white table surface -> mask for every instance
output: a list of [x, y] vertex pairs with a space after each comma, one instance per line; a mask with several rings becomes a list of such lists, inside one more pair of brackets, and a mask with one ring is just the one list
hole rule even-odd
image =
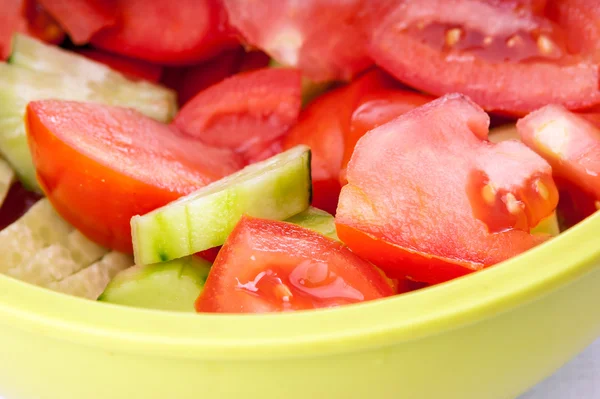
[[539, 384], [526, 394], [522, 395], [519, 399], [600, 399], [600, 338], [582, 353], [567, 364], [551, 377]]
[[[539, 384], [527, 393], [517, 399], [600, 399], [600, 338], [595, 343], [549, 378]], [[4, 399], [1, 395], [0, 399]]]

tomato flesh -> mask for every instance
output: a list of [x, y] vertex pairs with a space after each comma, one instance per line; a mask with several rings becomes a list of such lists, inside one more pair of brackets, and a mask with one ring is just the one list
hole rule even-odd
[[[529, 231], [542, 215], [547, 216], [554, 211], [558, 199], [549, 164], [519, 141], [497, 146], [487, 141], [489, 119], [483, 110], [462, 95], [452, 94], [433, 101], [371, 131], [359, 141], [348, 167], [348, 184], [342, 190], [336, 216], [337, 235], [356, 253], [380, 267], [391, 277], [407, 277], [415, 281], [437, 283], [475, 271], [507, 259], [532, 247], [546, 238], [530, 236]], [[485, 175], [485, 181], [478, 182], [478, 190], [473, 190], [472, 174]], [[544, 183], [544, 195], [529, 188]], [[504, 205], [491, 209], [489, 205]]]
[[86, 44], [94, 34], [103, 28], [114, 25], [117, 21], [116, 8], [117, 0], [71, 0], [67, 1], [61, 0], [37, 0], [60, 24], [68, 33], [74, 44]]
[[301, 74], [299, 70], [287, 68], [263, 69], [237, 74], [200, 92], [182, 108], [174, 120], [174, 124], [185, 133], [213, 146], [230, 149], [242, 154], [248, 153], [254, 154], [267, 144], [279, 138], [297, 121], [301, 105]]
[[78, 49], [77, 52], [93, 60], [104, 64], [122, 73], [132, 80], [137, 80], [141, 79], [153, 82], [158, 82], [161, 77], [163, 68], [161, 66], [130, 58], [94, 49]]
[[117, 0], [118, 10], [118, 23], [114, 26], [103, 29], [93, 36], [91, 41], [95, 46], [131, 57], [149, 61], [172, 65], [188, 64], [210, 58], [223, 50], [238, 45], [227, 22], [227, 16], [219, 0], [181, 0], [175, 6], [171, 0]]
[[549, 103], [563, 104], [571, 109], [581, 109], [600, 103], [599, 74], [598, 65], [589, 59], [589, 54], [570, 54], [567, 47], [564, 29], [554, 23], [544, 14], [537, 14], [527, 7], [517, 7], [514, 2], [498, 3], [473, 0], [448, 1], [442, 0], [408, 0], [403, 2], [383, 20], [373, 34], [370, 46], [370, 53], [376, 63], [402, 81], [413, 87], [438, 95], [453, 92], [463, 92], [486, 110], [516, 115], [523, 115]]
[[249, 313], [292, 311], [333, 307], [391, 296], [394, 292], [384, 278], [372, 265], [356, 256], [344, 245], [310, 230], [289, 223], [245, 217], [238, 224], [219, 253], [196, 305], [198, 312]]
[[230, 151], [210, 147], [181, 133], [174, 128], [160, 123], [129, 109], [86, 103], [48, 100], [28, 103], [26, 118], [29, 143], [41, 187], [53, 205], [62, 216], [91, 239], [103, 246], [125, 252], [132, 252], [130, 221], [132, 216], [146, 213], [238, 170], [243, 163]]
[[572, 206], [578, 209], [577, 213], [583, 218], [590, 215], [600, 208], [600, 128], [596, 127], [585, 118], [570, 112], [560, 105], [549, 105], [528, 115], [517, 122], [517, 127], [523, 142], [543, 157], [552, 165], [553, 173], [569, 185], [562, 185], [563, 191], [568, 193]]

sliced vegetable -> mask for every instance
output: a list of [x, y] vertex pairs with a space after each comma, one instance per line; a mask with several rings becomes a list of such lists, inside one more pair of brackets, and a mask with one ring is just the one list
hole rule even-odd
[[227, 22], [227, 15], [219, 0], [179, 0], [175, 7], [170, 0], [117, 0], [118, 8], [118, 22], [116, 26], [103, 29], [91, 39], [92, 43], [98, 47], [135, 58], [166, 64], [182, 64], [191, 63], [210, 58], [226, 48], [238, 45]]
[[568, 184], [560, 184], [562, 192], [571, 192], [569, 196], [573, 206], [578, 209], [581, 218], [585, 218], [600, 208], [600, 129], [582, 117], [570, 112], [562, 106], [556, 105], [548, 105], [517, 121], [517, 127], [523, 142], [547, 160], [552, 166], [553, 172], [559, 179], [559, 183], [565, 182]]
[[106, 247], [128, 253], [132, 251], [130, 221], [133, 215], [146, 213], [238, 170], [242, 164], [231, 152], [207, 146], [182, 134], [174, 128], [160, 123], [133, 110], [96, 104], [47, 100], [28, 103], [26, 118], [29, 141], [41, 187], [61, 215], [89, 238]]
[[68, 277], [87, 267], [92, 263], [100, 259], [107, 251], [107, 250], [84, 237], [80, 232], [73, 230], [67, 237], [64, 243], [51, 244], [47, 247], [39, 251], [30, 258], [7, 271], [6, 274], [14, 278], [36, 285], [45, 286], [53, 282], [59, 281]]
[[56, 80], [68, 80], [76, 78], [81, 92], [94, 92], [87, 95], [85, 99], [93, 100], [99, 97], [105, 103], [133, 108], [146, 115], [160, 121], [167, 122], [172, 119], [177, 111], [177, 104], [174, 92], [166, 88], [144, 81], [133, 82], [118, 72], [101, 63], [89, 59], [83, 56], [52, 46], [22, 35], [15, 35], [13, 52], [10, 60], [11, 64], [39, 72], [45, 72], [62, 76], [52, 76]]
[[162, 263], [144, 266], [138, 265], [122, 271], [112, 280], [98, 300], [109, 303], [142, 308], [186, 312], [195, 312], [194, 302], [200, 294], [203, 288], [210, 269], [211, 264], [197, 257], [193, 256]]
[[581, 109], [600, 103], [599, 69], [589, 46], [580, 46], [579, 51], [572, 54], [573, 48], [566, 46], [565, 28], [570, 28], [570, 24], [560, 26], [550, 20], [544, 7], [533, 7], [531, 3], [518, 1], [500, 2], [473, 0], [406, 0], [396, 4], [396, 9], [388, 13], [373, 32], [369, 53], [377, 64], [410, 86], [437, 95], [461, 91], [487, 110], [518, 115], [523, 115], [549, 103], [560, 103], [571, 109]]
[[336, 217], [337, 234], [357, 254], [379, 266], [390, 276], [431, 283], [437, 283], [476, 271], [514, 256], [544, 241], [545, 237], [529, 235], [529, 230], [554, 211], [558, 197], [551, 175], [551, 168], [543, 159], [519, 142], [488, 143], [487, 139], [489, 119], [483, 110], [463, 96], [454, 94], [445, 96], [407, 113], [371, 131], [359, 141], [348, 167], [348, 184], [343, 188]]
[[41, 195], [31, 191], [26, 190], [19, 181], [15, 181], [10, 187], [6, 196], [0, 207], [0, 231], [16, 221], [21, 217], [38, 201], [43, 198]]
[[133, 262], [131, 256], [121, 253], [112, 251], [105, 255], [102, 259], [88, 267], [60, 281], [51, 283], [47, 285], [49, 289], [66, 294], [92, 300], [97, 300], [109, 283], [119, 272], [132, 266]]
[[295, 224], [308, 229], [313, 230], [335, 240], [339, 240], [336, 232], [335, 221], [334, 217], [330, 214], [317, 208], [309, 207], [308, 209], [286, 220], [287, 222]]
[[74, 44], [84, 44], [88, 42], [92, 35], [103, 28], [113, 25], [117, 22], [116, 7], [116, 0], [36, 0], [53, 16], [68, 33]]
[[341, 243], [310, 230], [288, 223], [244, 216], [240, 221], [225, 243], [212, 268], [205, 286], [196, 303], [196, 308], [200, 312], [243, 313], [257, 313], [301, 310], [331, 307], [388, 297], [393, 294], [392, 288], [374, 267], [354, 254]]
[[53, 244], [65, 244], [73, 228], [60, 217], [52, 207], [48, 200], [44, 199], [39, 201], [26, 213], [14, 223], [0, 231], [0, 252], [2, 255], [2, 262], [0, 262], [0, 273], [4, 273], [26, 261], [32, 257], [41, 250]]
[[201, 140], [207, 144], [223, 148], [228, 148], [242, 154], [249, 152], [254, 153], [253, 148], [260, 147], [281, 137], [297, 121], [301, 105], [301, 71], [294, 69], [266, 68], [235, 75], [220, 82], [199, 93], [182, 108], [175, 119], [174, 124], [185, 133]]
[[1, 207], [14, 181], [14, 173], [8, 164], [4, 160], [0, 158], [0, 207]]
[[143, 215], [133, 217], [131, 223], [136, 264], [150, 264], [179, 258], [222, 245], [237, 223], [244, 214], [263, 218], [284, 220], [308, 208], [311, 197], [310, 150], [305, 146], [299, 146], [261, 162], [250, 165], [243, 169], [163, 207]]
[[163, 71], [163, 67], [159, 65], [110, 53], [95, 49], [85, 48], [77, 50], [77, 53], [82, 55], [90, 59], [108, 66], [113, 70], [118, 71], [131, 80], [138, 80], [142, 79], [151, 82], [157, 83], [160, 79]]

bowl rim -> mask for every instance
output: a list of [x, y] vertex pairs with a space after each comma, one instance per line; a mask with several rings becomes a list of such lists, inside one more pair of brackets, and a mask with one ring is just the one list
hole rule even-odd
[[54, 292], [0, 275], [0, 323], [31, 333], [113, 352], [202, 359], [257, 359], [317, 356], [371, 349], [422, 338], [482, 320], [525, 304], [564, 286], [600, 267], [600, 211], [596, 214], [549, 241], [501, 264], [449, 282], [406, 294], [338, 308], [288, 313], [240, 315], [179, 313], [131, 308], [77, 298]]

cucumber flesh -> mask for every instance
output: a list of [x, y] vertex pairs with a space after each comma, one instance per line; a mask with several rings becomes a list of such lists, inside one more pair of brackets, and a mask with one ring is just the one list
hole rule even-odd
[[544, 219], [535, 227], [531, 230], [530, 234], [543, 234], [552, 236], [556, 236], [560, 234], [560, 229], [559, 225], [556, 211], [551, 214], [551, 215]]
[[194, 304], [202, 290], [210, 269], [211, 264], [195, 256], [193, 256], [162, 263], [142, 266], [138, 265], [120, 272], [110, 283], [99, 299], [104, 302], [134, 307], [160, 310], [186, 312], [195, 312]]
[[175, 92], [165, 87], [145, 81], [132, 81], [119, 72], [101, 63], [92, 60], [86, 57], [43, 42], [22, 34], [16, 34], [13, 39], [13, 51], [10, 58], [10, 63], [16, 66], [56, 76], [63, 76], [83, 83], [83, 90], [93, 90], [110, 104], [133, 108], [150, 117], [163, 122], [171, 122], [177, 111], [177, 101]]
[[0, 205], [1, 207], [14, 181], [15, 176], [13, 171], [10, 167], [7, 162], [0, 158]]
[[142, 216], [134, 216], [131, 221], [134, 253], [136, 264], [151, 264], [181, 258], [211, 248], [222, 245], [243, 214], [267, 219], [284, 220], [308, 208], [311, 197], [310, 150], [307, 146], [300, 145], [261, 162], [253, 164], [231, 175], [209, 185], [193, 193]]
[[119, 272], [133, 266], [133, 259], [128, 255], [113, 251], [105, 255], [101, 260], [82, 270], [60, 281], [49, 283], [46, 287], [52, 290], [70, 295], [92, 300], [96, 300], [102, 293], [110, 282]]
[[67, 242], [68, 236], [74, 229], [57, 214], [50, 204], [48, 200], [42, 199], [32, 206], [22, 217], [6, 228], [0, 231], [0, 273], [5, 273], [12, 268], [16, 267], [32, 258], [36, 253], [52, 244], [63, 244]]
[[9, 270], [6, 274], [12, 277], [35, 285], [44, 286], [54, 281], [59, 281], [68, 277], [87, 267], [92, 263], [100, 259], [108, 250], [90, 241], [78, 231], [74, 230], [67, 237], [64, 244], [53, 244], [37, 252], [32, 258]]
[[335, 240], [339, 241], [336, 230], [335, 223], [335, 218], [327, 212], [314, 207], [309, 207], [308, 209], [286, 220], [288, 222], [293, 223], [305, 228], [313, 230]]

